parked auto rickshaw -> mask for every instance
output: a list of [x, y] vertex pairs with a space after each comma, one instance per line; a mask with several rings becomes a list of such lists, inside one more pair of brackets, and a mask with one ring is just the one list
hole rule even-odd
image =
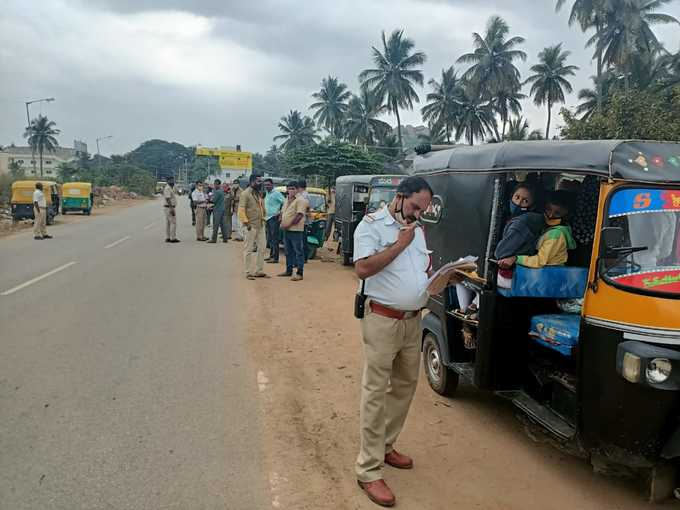
[[395, 197], [397, 188], [405, 176], [401, 175], [381, 175], [379, 176], [373, 176], [369, 184], [369, 191], [368, 200], [366, 208], [366, 213], [372, 213], [389, 204]]
[[90, 215], [94, 200], [92, 184], [88, 182], [67, 182], [62, 185], [62, 205], [61, 210], [64, 215], [71, 211], [80, 211], [86, 215]]
[[[310, 214], [311, 223], [306, 226], [306, 231], [308, 246], [308, 258], [313, 259], [318, 248], [323, 245], [327, 218], [327, 198], [325, 190], [321, 188], [307, 187], [310, 205]], [[278, 186], [274, 189], [280, 192], [286, 197], [286, 186]], [[279, 237], [283, 240], [283, 234]]]
[[[668, 496], [675, 487], [675, 476], [680, 450], [680, 143], [606, 141], [513, 142], [432, 152], [415, 159], [416, 173], [424, 177], [434, 189], [433, 203], [422, 218], [435, 269], [462, 256], [478, 255], [478, 275], [467, 278], [464, 285], [480, 294], [477, 320], [460, 309], [454, 287], [432, 296], [423, 323], [424, 368], [433, 391], [453, 396], [461, 378], [505, 398], [562, 442], [574, 445], [595, 463], [607, 462], [647, 477], [652, 501]], [[567, 265], [531, 269], [515, 266], [510, 289], [498, 287], [494, 249], [503, 231], [514, 182], [523, 179], [532, 181], [536, 189], [550, 190], [569, 180], [575, 202], [569, 217], [578, 247], [569, 253]]]
[[24, 180], [12, 183], [11, 191], [12, 189], [10, 205], [13, 221], [17, 221], [23, 219], [34, 219], [33, 204], [33, 194], [35, 190], [35, 186], [37, 182], [42, 182], [43, 190], [47, 205], [47, 224], [51, 225], [55, 216], [59, 213], [60, 199], [60, 188], [58, 184], [52, 181]]
[[336, 205], [335, 230], [338, 236], [343, 255], [344, 266], [352, 263], [354, 231], [364, 216], [368, 202], [370, 182], [374, 175], [349, 175], [336, 178]]

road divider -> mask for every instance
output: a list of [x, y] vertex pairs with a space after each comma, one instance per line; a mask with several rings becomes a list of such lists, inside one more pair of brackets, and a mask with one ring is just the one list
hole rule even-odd
[[29, 286], [42, 280], [59, 272], [68, 268], [77, 263], [77, 261], [72, 261], [67, 263], [44, 274], [27, 281], [17, 286], [5, 291], [0, 294], [0, 296], [7, 296], [12, 294]]
[[117, 246], [117, 245], [122, 243], [131, 238], [131, 236], [126, 236], [105, 246], [104, 248], [107, 249]]

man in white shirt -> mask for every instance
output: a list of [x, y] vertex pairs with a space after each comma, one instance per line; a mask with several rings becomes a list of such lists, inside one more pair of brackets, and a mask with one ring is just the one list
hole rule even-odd
[[196, 235], [197, 241], [208, 241], [204, 234], [207, 206], [207, 197], [203, 189], [203, 183], [197, 180], [195, 188], [191, 193], [191, 199], [195, 213], [195, 219]]
[[52, 238], [52, 236], [48, 235], [46, 230], [47, 212], [47, 205], [45, 196], [43, 192], [43, 186], [41, 182], [37, 182], [35, 185], [35, 190], [32, 198], [34, 210], [34, 239], [39, 240]]
[[394, 445], [404, 424], [417, 384], [420, 359], [421, 337], [421, 309], [426, 305], [428, 298], [427, 288], [430, 269], [430, 253], [426, 245], [423, 229], [417, 221], [428, 207], [432, 198], [432, 190], [426, 181], [419, 177], [409, 177], [402, 181], [391, 204], [372, 214], [366, 215], [355, 231], [354, 238], [355, 272], [364, 281], [363, 292], [367, 298], [364, 316], [361, 320], [364, 356], [360, 417], [361, 446], [355, 469], [359, 485], [373, 502], [383, 506], [393, 506], [396, 500], [383, 478], [382, 469], [384, 464], [403, 469], [413, 468], [413, 459], [396, 451]]

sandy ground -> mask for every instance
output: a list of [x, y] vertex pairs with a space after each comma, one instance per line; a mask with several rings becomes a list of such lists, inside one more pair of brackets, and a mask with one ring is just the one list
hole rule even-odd
[[[251, 353], [256, 367], [265, 423], [265, 446], [274, 509], [377, 509], [358, 488], [352, 470], [358, 447], [358, 406], [362, 357], [358, 322], [352, 312], [356, 280], [351, 269], [336, 263], [314, 260], [305, 269], [305, 281], [296, 283], [283, 278], [246, 282], [245, 299], [251, 318], [248, 334]], [[451, 508], [472, 509], [562, 510], [629, 509], [649, 508], [641, 488], [630, 481], [594, 474], [588, 462], [565, 454], [543, 440], [531, 439], [511, 404], [463, 385], [455, 399], [444, 399], [430, 390], [423, 372], [407, 423], [397, 447], [415, 458], [414, 471], [385, 470], [386, 479], [396, 493], [399, 508], [418, 510]], [[282, 270], [284, 266], [266, 265], [272, 276]]]
[[[143, 198], [136, 199], [126, 199], [112, 202], [104, 206], [93, 208], [91, 212], [91, 216], [99, 216], [114, 213], [122, 208], [125, 208], [144, 203], [149, 199]], [[0, 222], [0, 237], [4, 237], [23, 232], [33, 228], [33, 224], [32, 220], [24, 220], [13, 224], [10, 222]], [[74, 213], [63, 215], [61, 213], [55, 217], [55, 225], [74, 223], [80, 221], [86, 221], [88, 217], [82, 214]]]

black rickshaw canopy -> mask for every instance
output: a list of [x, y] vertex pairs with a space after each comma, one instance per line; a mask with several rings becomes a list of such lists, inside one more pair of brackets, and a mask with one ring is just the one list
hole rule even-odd
[[564, 141], [521, 141], [469, 146], [461, 146], [425, 154], [416, 158], [414, 165], [416, 173], [464, 172], [544, 171], [549, 172], [570, 172], [593, 175], [619, 180], [658, 183], [680, 182], [680, 143], [625, 140], [568, 140]]

